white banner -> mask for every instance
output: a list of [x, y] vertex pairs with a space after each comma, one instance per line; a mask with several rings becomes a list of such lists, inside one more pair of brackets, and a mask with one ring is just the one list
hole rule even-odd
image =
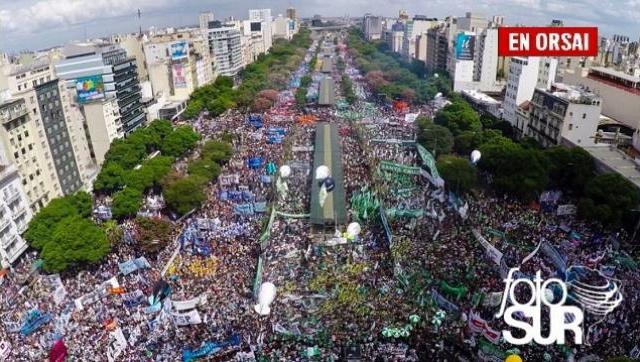
[[492, 292], [494, 293], [487, 294], [484, 299], [482, 303], [483, 306], [496, 306], [500, 305], [503, 293], [501, 292]]
[[573, 215], [577, 213], [577, 208], [575, 205], [571, 204], [563, 204], [565, 205], [560, 205], [557, 207], [556, 214], [559, 216], [569, 215]]
[[117, 328], [109, 334], [109, 343], [107, 349], [107, 357], [109, 362], [114, 362], [122, 353], [128, 345], [121, 328]]
[[202, 323], [198, 310], [192, 310], [188, 312], [180, 314], [176, 313], [172, 313], [173, 320], [176, 326], [184, 326], [194, 324], [198, 324]]
[[4, 360], [8, 358], [11, 351], [11, 344], [7, 341], [1, 341], [0, 344], [0, 359], [1, 357], [3, 361]]
[[197, 306], [203, 304], [205, 304], [207, 299], [205, 294], [200, 296], [189, 300], [183, 301], [172, 301], [173, 306], [175, 311], [181, 311], [186, 310], [193, 309]]
[[502, 258], [503, 254], [483, 237], [480, 232], [476, 229], [472, 229], [472, 232], [476, 239], [485, 249], [487, 255], [495, 264], [500, 265], [500, 261]]
[[54, 303], [59, 306], [64, 300], [67, 294], [65, 287], [61, 285], [54, 291], [53, 296]]
[[93, 304], [108, 294], [107, 288], [119, 288], [119, 283], [116, 276], [102, 283], [96, 287], [94, 291], [86, 294], [74, 300], [75, 305], [78, 310], [83, 310], [85, 305]]

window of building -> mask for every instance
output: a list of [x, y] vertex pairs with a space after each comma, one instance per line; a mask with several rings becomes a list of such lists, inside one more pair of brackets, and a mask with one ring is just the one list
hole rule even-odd
[[25, 131], [24, 133], [25, 137], [28, 137], [29, 135], [28, 131]]
[[22, 182], [23, 185], [26, 185], [27, 183], [26, 179], [23, 179]]
[[33, 80], [32, 83], [33, 86], [35, 87], [37, 84], [37, 80]]
[[18, 152], [14, 152], [14, 158], [18, 159], [19, 157], [19, 153]]
[[586, 119], [586, 113], [583, 113], [582, 118], [582, 119]]
[[571, 130], [573, 129], [573, 124], [569, 124], [569, 125], [568, 129]]
[[33, 144], [29, 144], [28, 147], [28, 148], [30, 151], [33, 150]]
[[18, 91], [21, 91], [21, 87], [22, 89], [21, 85], [18, 85]]

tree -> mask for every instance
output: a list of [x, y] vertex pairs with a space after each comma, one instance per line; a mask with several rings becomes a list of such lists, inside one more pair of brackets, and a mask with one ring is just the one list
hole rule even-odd
[[164, 119], [157, 119], [152, 121], [147, 128], [151, 132], [157, 134], [162, 140], [167, 136], [173, 132], [173, 127], [171, 121]]
[[93, 187], [96, 192], [100, 192], [111, 193], [119, 190], [126, 185], [126, 179], [127, 171], [125, 171], [121, 165], [115, 162], [106, 162], [94, 182]]
[[113, 220], [108, 220], [102, 224], [102, 228], [104, 231], [108, 241], [111, 246], [117, 246], [122, 240], [124, 233], [122, 228], [118, 225], [117, 221]]
[[455, 137], [463, 131], [477, 131], [481, 130], [482, 126], [479, 115], [471, 107], [466, 101], [454, 98], [454, 100], [452, 104], [446, 106], [437, 113], [435, 119], [435, 123], [444, 126], [448, 128]]
[[592, 178], [595, 173], [595, 167], [593, 159], [589, 153], [580, 147], [569, 148], [561, 146], [556, 146], [548, 149], [544, 151], [550, 162], [549, 176], [551, 181], [551, 185], [577, 196], [581, 196], [587, 182]]
[[254, 102], [252, 109], [253, 112], [263, 112], [269, 109], [273, 104], [273, 102], [266, 98], [257, 98]]
[[82, 218], [78, 216], [73, 216], [62, 219], [54, 229], [50, 231], [52, 235], [49, 242], [43, 245], [40, 255], [44, 262], [44, 270], [51, 273], [56, 273], [64, 271], [71, 267], [87, 264], [95, 264], [104, 258], [110, 252], [110, 246], [104, 231], [98, 227], [90, 220]]
[[163, 140], [161, 147], [161, 152], [165, 155], [179, 158], [185, 155], [189, 151], [194, 148], [197, 142], [200, 138], [199, 134], [193, 130], [192, 126], [182, 126], [177, 128]]
[[116, 193], [113, 198], [112, 209], [113, 217], [120, 220], [126, 218], [134, 217], [137, 213], [141, 206], [143, 194], [140, 190], [132, 187], [128, 187], [123, 190]]
[[141, 249], [147, 253], [156, 253], [162, 250], [171, 242], [172, 236], [172, 224], [165, 220], [157, 218], [151, 218], [139, 217], [134, 220], [137, 227], [136, 239], [140, 244]]
[[220, 175], [221, 171], [221, 167], [217, 163], [212, 160], [208, 159], [201, 159], [194, 161], [190, 162], [188, 167], [188, 171], [190, 175], [194, 175], [202, 177], [208, 180], [214, 180]]
[[206, 198], [203, 189], [207, 182], [207, 180], [197, 176], [189, 176], [178, 180], [166, 186], [163, 193], [167, 204], [171, 209], [180, 215], [183, 215], [190, 211], [199, 207]]
[[445, 181], [448, 188], [457, 192], [469, 190], [475, 186], [477, 178], [476, 172], [476, 168], [472, 166], [467, 158], [465, 158], [453, 155], [443, 155], [438, 158], [437, 163], [437, 169]]
[[640, 192], [635, 185], [630, 182], [617, 173], [607, 173], [591, 178], [586, 184], [584, 190], [584, 197], [581, 198], [578, 204], [578, 211], [581, 216], [587, 219], [598, 223], [611, 229], [619, 228], [631, 215], [631, 209], [636, 208], [640, 199]]
[[224, 141], [210, 140], [203, 145], [201, 152], [201, 157], [204, 159], [209, 159], [217, 163], [221, 164], [226, 162], [230, 159], [233, 154], [233, 149], [230, 143]]
[[479, 168], [491, 174], [492, 184], [497, 190], [511, 194], [527, 201], [535, 199], [546, 187], [548, 183], [548, 174], [549, 164], [548, 160], [541, 151], [532, 149], [526, 149], [519, 145], [512, 142], [502, 142], [498, 143], [488, 143], [481, 146], [482, 157], [478, 164]]
[[441, 155], [450, 153], [453, 147], [454, 141], [452, 134], [446, 127], [434, 124], [430, 124], [419, 130], [418, 137], [418, 142], [428, 150], [432, 152], [435, 150], [435, 155]]
[[91, 196], [84, 192], [79, 192], [75, 194], [54, 199], [45, 207], [40, 210], [31, 220], [26, 231], [23, 235], [24, 239], [28, 241], [33, 248], [41, 249], [51, 240], [52, 232], [60, 221], [68, 217], [82, 217], [86, 218], [90, 216], [92, 211], [92, 205]]

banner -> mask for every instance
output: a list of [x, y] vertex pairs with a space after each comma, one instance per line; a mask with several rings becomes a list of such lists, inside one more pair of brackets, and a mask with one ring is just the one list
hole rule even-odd
[[137, 270], [147, 268], [151, 268], [151, 266], [145, 257], [139, 257], [139, 258], [120, 263], [118, 265], [120, 272], [125, 276]]
[[8, 358], [11, 351], [11, 345], [8, 341], [4, 341], [4, 340], [0, 342], [0, 358], [4, 359], [3, 360]]
[[563, 275], [566, 273], [566, 267], [567, 269], [566, 263], [564, 259], [560, 253], [551, 245], [545, 241], [541, 246], [542, 251], [552, 260], [552, 262], [558, 271]]
[[421, 218], [425, 215], [425, 211], [422, 209], [408, 209], [388, 208], [390, 209], [386, 209], [387, 218], [388, 217], [392, 219], [401, 217], [414, 218]]
[[174, 88], [185, 88], [187, 87], [186, 76], [184, 68], [184, 65], [181, 63], [177, 63], [172, 65], [172, 75]]
[[121, 355], [128, 345], [121, 328], [118, 327], [113, 331], [109, 333], [109, 341], [107, 349], [107, 357], [109, 362], [115, 362], [117, 358]]
[[385, 171], [403, 174], [414, 175], [420, 175], [420, 167], [409, 166], [382, 160], [380, 163], [380, 170]]
[[127, 293], [121, 295], [123, 305], [130, 308], [136, 306], [141, 303], [144, 296], [143, 292], [142, 291], [138, 289], [133, 292]]
[[459, 307], [455, 304], [449, 301], [434, 289], [432, 289], [431, 292], [433, 298], [436, 303], [443, 309], [450, 312], [457, 312], [459, 311]]
[[20, 329], [20, 333], [24, 338], [34, 332], [45, 324], [52, 320], [52, 316], [47, 313], [42, 314], [39, 310], [35, 309], [27, 313]]
[[495, 264], [499, 266], [503, 255], [500, 251], [491, 244], [482, 236], [478, 230], [474, 228], [472, 232], [477, 241], [484, 247], [487, 255]]
[[97, 302], [102, 298], [108, 295], [108, 291], [107, 288], [111, 289], [114, 288], [119, 288], [119, 283], [116, 276], [104, 282], [97, 286], [94, 291], [86, 294], [74, 300], [75, 305], [78, 310], [83, 310], [84, 305], [89, 305], [93, 304]]
[[188, 43], [185, 41], [179, 41], [171, 44], [170, 47], [171, 59], [174, 60], [185, 58], [188, 56]]
[[234, 214], [244, 216], [250, 216], [254, 215], [255, 211], [252, 203], [247, 203], [245, 204], [240, 204], [234, 205]]
[[63, 362], [66, 360], [68, 353], [67, 347], [64, 343], [63, 339], [58, 339], [53, 345], [49, 353], [49, 362]]
[[198, 311], [196, 310], [192, 310], [188, 312], [179, 314], [177, 313], [171, 313], [173, 320], [174, 324], [178, 326], [185, 326], [194, 324], [198, 324], [202, 323], [202, 321]]
[[559, 216], [569, 215], [573, 215], [577, 213], [577, 208], [575, 205], [571, 204], [563, 204], [565, 205], [560, 205], [557, 207], [556, 214]]
[[503, 293], [501, 292], [493, 292], [486, 295], [482, 302], [482, 305], [485, 306], [494, 307], [500, 305]]
[[278, 211], [276, 211], [276, 214], [279, 216], [286, 218], [296, 219], [309, 218], [310, 216], [310, 214], [309, 213], [305, 214], [291, 214]]
[[78, 103], [82, 104], [92, 100], [95, 100], [104, 98], [105, 94], [104, 84], [102, 75], [95, 75], [83, 77], [76, 78], [76, 91]]
[[206, 303], [206, 295], [202, 295], [185, 301], [172, 301], [173, 306], [175, 311], [179, 311], [191, 309], [194, 309], [197, 305]]
[[221, 185], [225, 185], [238, 184], [240, 179], [239, 175], [237, 174], [232, 174], [230, 175], [222, 175], [218, 177], [218, 181], [219, 181]]
[[54, 291], [53, 296], [53, 300], [56, 305], [60, 305], [64, 300], [65, 299], [67, 294], [66, 290], [64, 286], [60, 286]]
[[239, 335], [233, 335], [229, 340], [222, 342], [204, 342], [200, 348], [195, 349], [185, 348], [182, 354], [182, 362], [190, 362], [195, 360], [199, 358], [210, 356], [215, 354], [222, 349], [228, 347], [235, 347], [240, 345], [241, 339]]
[[421, 145], [416, 142], [416, 147], [419, 155], [422, 161], [422, 165], [430, 170], [431, 176], [435, 179], [441, 179], [436, 166], [436, 162], [432, 154]]

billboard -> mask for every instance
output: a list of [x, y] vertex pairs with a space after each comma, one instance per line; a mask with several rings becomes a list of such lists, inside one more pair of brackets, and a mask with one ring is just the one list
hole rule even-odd
[[252, 32], [257, 31], [261, 31], [261, 22], [251, 22], [250, 25], [250, 29]]
[[185, 72], [183, 64], [179, 63], [172, 65], [172, 75], [174, 88], [186, 88], [187, 84], [186, 83], [186, 79]]
[[171, 59], [174, 60], [180, 59], [184, 58], [188, 56], [188, 45], [187, 41], [180, 41], [171, 44], [170, 47]]
[[88, 101], [104, 98], [105, 94], [104, 85], [102, 75], [92, 75], [94, 76], [80, 77], [76, 79], [76, 88], [78, 103], [84, 103]]
[[475, 37], [474, 35], [467, 34], [463, 33], [459, 33], [456, 38], [456, 42], [455, 49], [456, 59], [461, 60], [473, 60], [474, 53]]

